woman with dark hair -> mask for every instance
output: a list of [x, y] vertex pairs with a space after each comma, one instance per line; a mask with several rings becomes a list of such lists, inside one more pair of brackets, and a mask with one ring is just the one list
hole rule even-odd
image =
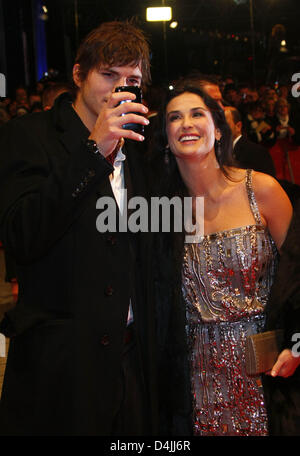
[[[271, 176], [249, 170], [234, 168], [231, 154], [231, 134], [222, 109], [192, 81], [180, 80], [168, 94], [158, 118], [163, 127], [158, 139], [158, 156], [155, 160], [156, 172], [162, 170], [160, 192], [168, 196], [178, 195], [204, 198], [204, 233], [187, 242], [184, 233], [162, 234], [157, 238], [156, 286], [157, 314], [161, 371], [161, 414], [164, 431], [177, 434], [212, 435], [268, 435], [267, 417], [260, 377], [248, 377], [245, 367], [245, 336], [263, 331], [265, 320], [265, 308], [274, 276], [278, 250], [285, 238], [292, 215], [292, 206], [285, 192]], [[290, 352], [282, 362], [277, 362], [273, 375], [284, 375], [282, 370], [289, 363], [291, 373], [295, 370], [298, 362]], [[157, 162], [165, 160], [165, 167]]]

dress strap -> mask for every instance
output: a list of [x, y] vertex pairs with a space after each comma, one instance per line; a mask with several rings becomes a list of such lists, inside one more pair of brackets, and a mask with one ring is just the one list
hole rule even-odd
[[250, 206], [252, 212], [255, 220], [256, 224], [261, 225], [262, 225], [262, 222], [260, 214], [255, 196], [253, 189], [252, 180], [252, 169], [247, 169], [246, 172], [246, 188]]

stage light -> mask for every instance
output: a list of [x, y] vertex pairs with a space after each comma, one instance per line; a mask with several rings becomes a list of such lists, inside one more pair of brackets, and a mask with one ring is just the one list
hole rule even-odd
[[146, 9], [146, 20], [149, 21], [170, 21], [172, 18], [172, 8], [170, 7], [152, 7]]

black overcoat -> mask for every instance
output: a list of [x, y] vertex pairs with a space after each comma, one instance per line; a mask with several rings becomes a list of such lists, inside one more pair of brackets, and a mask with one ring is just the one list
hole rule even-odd
[[[285, 334], [284, 342], [282, 348], [295, 348], [295, 350], [300, 356], [300, 351], [296, 344], [300, 339], [300, 245], [299, 241], [300, 237], [300, 200], [295, 205], [294, 216], [285, 241], [281, 249], [281, 253], [277, 272], [268, 302], [266, 308], [266, 330], [283, 329]], [[280, 377], [274, 378], [264, 375], [263, 381], [268, 417], [269, 430], [271, 435], [286, 435], [291, 436], [300, 435], [300, 367], [298, 367], [293, 375], [287, 378]]]
[[241, 136], [239, 140], [236, 143], [234, 149], [234, 156], [237, 162], [238, 167], [246, 169], [251, 169], [268, 174], [275, 177], [276, 173], [275, 167], [271, 156], [268, 149], [258, 144], [248, 140], [245, 136]]
[[[148, 290], [151, 281], [149, 263], [151, 244], [148, 233], [100, 233], [96, 228], [96, 219], [100, 212], [96, 207], [97, 200], [103, 196], [113, 197], [108, 175], [114, 170], [107, 160], [89, 152], [84, 142], [89, 133], [71, 106], [69, 94], [62, 94], [51, 111], [29, 115], [6, 124], [0, 134], [0, 219], [1, 239], [6, 249], [16, 262], [19, 296], [15, 309], [8, 313], [2, 324], [2, 330], [11, 338], [0, 410], [0, 431], [2, 435], [16, 434], [85, 435], [111, 435], [112, 421], [116, 408], [116, 391], [120, 368], [129, 302], [132, 298], [138, 345], [149, 403], [149, 434], [155, 433], [155, 362], [153, 345], [154, 315]], [[141, 145], [132, 142], [125, 145], [125, 177], [129, 197], [133, 195], [145, 196], [145, 181], [141, 164]]]

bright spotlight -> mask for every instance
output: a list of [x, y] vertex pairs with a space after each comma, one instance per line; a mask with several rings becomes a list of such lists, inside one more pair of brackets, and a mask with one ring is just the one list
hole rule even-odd
[[170, 21], [172, 18], [172, 8], [170, 7], [154, 7], [152, 8], [147, 8], [146, 11], [146, 20], [149, 21]]

